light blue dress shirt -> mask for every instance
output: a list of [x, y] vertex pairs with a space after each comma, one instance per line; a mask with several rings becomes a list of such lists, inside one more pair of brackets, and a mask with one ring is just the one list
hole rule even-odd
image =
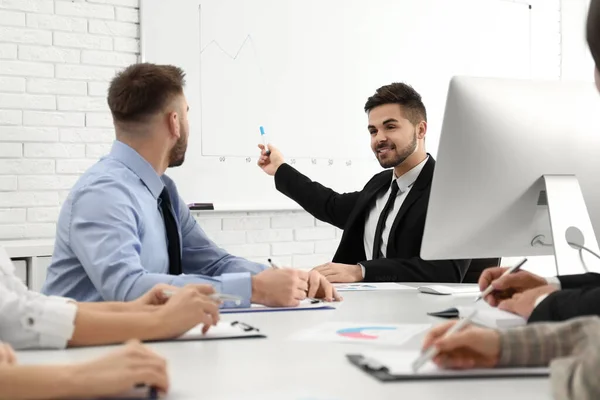
[[[189, 209], [178, 194], [175, 183], [165, 175], [159, 176], [148, 162], [129, 146], [119, 141], [115, 141], [110, 153], [84, 173], [72, 189], [60, 212], [52, 261], [42, 290], [45, 294], [69, 297], [79, 301], [123, 301], [136, 299], [160, 282], [180, 286], [192, 283], [211, 284], [218, 292], [239, 295], [245, 300], [240, 307], [249, 307], [251, 295], [251, 275], [261, 272], [268, 267], [229, 254], [210, 240], [190, 213]], [[165, 186], [169, 192], [181, 240], [183, 275], [173, 276], [168, 274], [169, 262], [165, 228], [159, 204], [159, 195]], [[234, 306], [230, 301], [223, 306]]]

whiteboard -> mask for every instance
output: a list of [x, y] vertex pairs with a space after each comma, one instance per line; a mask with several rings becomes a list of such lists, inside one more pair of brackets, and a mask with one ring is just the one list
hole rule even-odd
[[144, 0], [141, 4], [141, 56], [143, 61], [178, 65], [187, 72], [186, 94], [190, 108], [190, 139], [184, 166], [167, 171], [176, 181], [185, 202], [213, 202], [216, 209], [231, 210], [293, 209], [297, 206], [275, 190], [273, 180], [256, 167], [260, 139], [259, 126], [264, 126], [269, 140], [281, 149], [287, 161], [311, 178], [339, 192], [360, 190], [370, 177], [381, 170], [371, 151], [364, 104], [379, 86], [403, 80], [421, 93], [428, 112], [427, 151], [436, 155], [448, 83], [452, 75], [496, 76], [528, 79], [531, 75], [531, 10], [529, 4], [497, 0], [177, 0]]

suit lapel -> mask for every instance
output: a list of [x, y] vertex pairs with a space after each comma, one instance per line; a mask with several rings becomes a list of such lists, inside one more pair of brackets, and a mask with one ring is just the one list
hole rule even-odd
[[430, 186], [433, 176], [435, 161], [430, 154], [428, 159], [417, 179], [408, 194], [394, 220], [390, 233], [390, 237], [388, 241], [388, 253], [390, 244], [396, 242], [393, 240], [399, 224], [410, 208], [423, 194]]
[[356, 223], [359, 223], [363, 225], [363, 233], [364, 229], [365, 220], [356, 221], [357, 218], [365, 213], [370, 207], [374, 205], [376, 196], [383, 190], [391, 184], [393, 170], [390, 170], [380, 174], [380, 175], [370, 188], [364, 192], [364, 196], [361, 196], [357, 204], [354, 208], [348, 220], [348, 226], [351, 226]]
[[366, 257], [363, 242], [364, 233], [366, 218], [366, 214], [374, 203], [377, 195], [380, 192], [391, 183], [392, 175], [392, 170], [382, 172], [377, 176], [364, 188], [356, 205], [350, 214], [347, 221], [340, 244], [333, 258], [333, 262], [349, 263], [353, 263], [357, 260], [364, 260]]

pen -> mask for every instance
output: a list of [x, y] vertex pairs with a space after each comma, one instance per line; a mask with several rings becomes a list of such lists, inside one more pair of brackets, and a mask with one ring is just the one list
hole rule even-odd
[[269, 264], [272, 267], [270, 268], [277, 269], [281, 269], [272, 261], [273, 260], [269, 258], [268, 260]]
[[[238, 296], [220, 293], [215, 293], [208, 296], [211, 300], [218, 301], [233, 301], [236, 305], [240, 305], [242, 301], [242, 298]], [[171, 297], [174, 293], [174, 291], [170, 290], [163, 290], [163, 294], [167, 297]]]
[[263, 126], [261, 126], [259, 127], [262, 140], [266, 151], [266, 155], [269, 156], [271, 153], [268, 147], [266, 140], [265, 131]]
[[149, 388], [146, 384], [140, 383], [141, 384], [137, 384], [134, 386], [134, 390], [144, 390], [145, 388], [149, 389], [147, 391], [147, 398], [150, 399], [155, 400], [159, 398], [158, 389], [154, 386], [150, 386]]
[[[438, 353], [438, 348], [432, 345], [429, 349], [415, 360], [412, 365], [413, 372], [417, 372], [423, 365], [434, 358]], [[446, 338], [461, 329], [470, 322], [477, 312], [477, 310], [473, 310], [468, 316], [457, 323], [450, 328], [444, 335], [442, 339]]]
[[[516, 272], [527, 262], [527, 258], [523, 258], [520, 262], [506, 270], [501, 276], [502, 277], [503, 277], [509, 274]], [[476, 298], [474, 302], [476, 302], [484, 298], [490, 294], [494, 289], [491, 283], [477, 298]]]

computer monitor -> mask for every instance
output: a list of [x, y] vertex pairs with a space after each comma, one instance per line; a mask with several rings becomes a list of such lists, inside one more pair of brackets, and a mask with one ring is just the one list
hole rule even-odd
[[454, 77], [450, 82], [421, 249], [421, 257], [426, 260], [556, 255], [557, 271], [550, 268], [547, 275], [580, 273], [586, 270], [600, 271], [600, 261], [588, 252], [580, 252], [581, 245], [599, 254], [595, 232], [600, 232], [600, 96], [592, 83], [463, 77]]

